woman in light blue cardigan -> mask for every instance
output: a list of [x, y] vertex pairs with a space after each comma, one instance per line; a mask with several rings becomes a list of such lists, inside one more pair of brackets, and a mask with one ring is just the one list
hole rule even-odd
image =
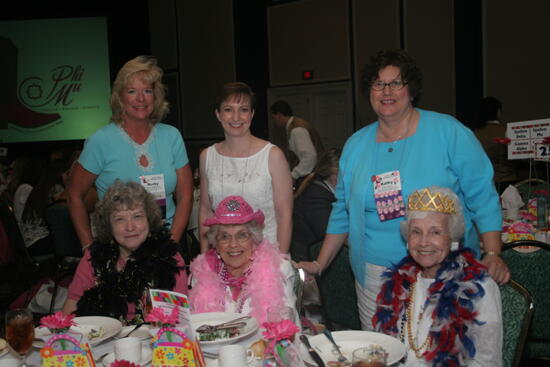
[[379, 120], [359, 130], [347, 140], [341, 159], [336, 196], [322, 249], [315, 262], [301, 262], [297, 266], [309, 272], [319, 274], [328, 266], [343, 244], [348, 238], [351, 266], [355, 276], [359, 310], [363, 329], [372, 329], [371, 320], [376, 306], [375, 297], [379, 293], [381, 273], [406, 256], [406, 246], [400, 235], [399, 224], [404, 217], [391, 219], [381, 218], [377, 209], [373, 182], [375, 176], [394, 171], [399, 171], [401, 194], [405, 202], [410, 193], [420, 188], [435, 185], [448, 188], [457, 193], [464, 208], [466, 231], [462, 242], [480, 255], [480, 237], [483, 244], [485, 253], [482, 262], [487, 266], [492, 277], [498, 282], [507, 282], [510, 276], [507, 266], [500, 257], [501, 245], [500, 235], [502, 218], [498, 195], [492, 181], [493, 169], [490, 161], [472, 132], [452, 116], [416, 108], [421, 89], [421, 74], [412, 58], [402, 50], [378, 52], [365, 67], [363, 78], [363, 87]]

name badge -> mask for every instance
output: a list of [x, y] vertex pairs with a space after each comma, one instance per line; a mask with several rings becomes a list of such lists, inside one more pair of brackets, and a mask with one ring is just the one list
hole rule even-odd
[[166, 195], [164, 181], [164, 174], [153, 174], [151, 175], [145, 175], [139, 177], [141, 185], [151, 194], [153, 195], [162, 212], [162, 218], [166, 220]]
[[374, 194], [377, 213], [380, 221], [385, 221], [405, 216], [405, 207], [402, 193], [402, 189], [400, 176], [400, 172], [397, 170], [375, 175], [372, 178], [374, 189]]

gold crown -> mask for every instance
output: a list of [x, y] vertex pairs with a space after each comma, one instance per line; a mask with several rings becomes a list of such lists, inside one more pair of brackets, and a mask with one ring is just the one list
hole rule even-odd
[[455, 204], [453, 200], [446, 196], [438, 192], [434, 195], [430, 193], [429, 189], [425, 188], [425, 189], [416, 191], [412, 193], [409, 197], [408, 202], [408, 210], [417, 211], [432, 211], [449, 214], [456, 214]]

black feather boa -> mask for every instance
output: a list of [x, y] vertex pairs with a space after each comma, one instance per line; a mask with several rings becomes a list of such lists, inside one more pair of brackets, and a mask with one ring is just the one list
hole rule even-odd
[[[116, 268], [120, 253], [118, 244], [115, 240], [110, 243], [100, 243], [96, 241], [90, 248], [91, 262], [96, 280], [96, 286], [86, 291], [77, 303], [77, 316], [107, 316], [131, 322], [139, 322], [142, 316], [141, 307], [141, 302], [146, 290], [153, 288], [170, 290], [174, 288], [176, 277], [181, 268], [177, 266], [177, 261], [174, 257], [177, 252], [178, 245], [170, 239], [170, 233], [165, 228], [148, 236], [144, 243], [131, 254], [123, 270], [119, 272]], [[128, 303], [134, 303], [136, 307], [136, 318], [132, 320], [126, 320], [128, 311]]]

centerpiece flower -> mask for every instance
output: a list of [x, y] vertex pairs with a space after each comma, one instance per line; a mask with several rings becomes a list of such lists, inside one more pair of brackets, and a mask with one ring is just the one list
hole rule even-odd
[[160, 324], [161, 328], [167, 329], [166, 334], [169, 341], [172, 341], [172, 331], [169, 331], [178, 323], [178, 307], [174, 307], [169, 313], [165, 313], [164, 309], [159, 307], [155, 307], [150, 313], [146, 315], [145, 320], [147, 322], [152, 322]]
[[[264, 338], [268, 341], [265, 351], [265, 355], [268, 356], [268, 361], [266, 361], [264, 365], [272, 366], [273, 365], [280, 366], [284, 365], [279, 354], [284, 352], [286, 355], [292, 347], [291, 342], [294, 338], [295, 334], [301, 330], [291, 321], [286, 319], [276, 322], [265, 322], [261, 324], [264, 329], [262, 333]], [[274, 358], [274, 363], [269, 361], [270, 357]], [[290, 358], [294, 358], [291, 351]]]
[[41, 326], [48, 328], [51, 333], [55, 334], [64, 333], [68, 331], [72, 325], [76, 325], [73, 320], [75, 316], [71, 314], [67, 315], [60, 311], [54, 313], [54, 314], [42, 317], [40, 321]]
[[178, 321], [178, 308], [176, 307], [173, 308], [170, 313], [166, 314], [162, 308], [156, 307], [145, 317], [145, 321], [150, 322], [154, 322], [158, 323], [163, 327], [173, 327]]
[[140, 367], [140, 365], [135, 363], [124, 360], [119, 360], [111, 363], [110, 367]]

